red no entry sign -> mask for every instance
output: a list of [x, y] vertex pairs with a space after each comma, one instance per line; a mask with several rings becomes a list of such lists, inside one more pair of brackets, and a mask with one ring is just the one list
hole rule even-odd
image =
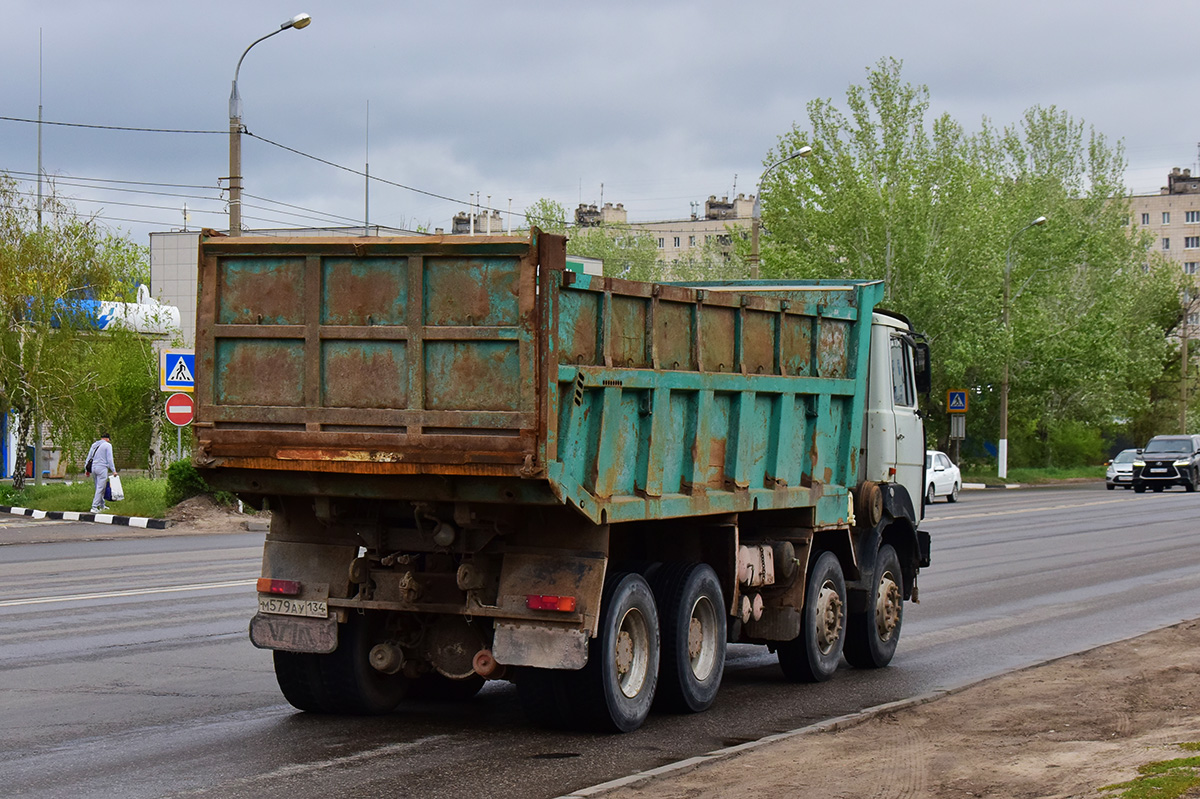
[[166, 404], [166, 415], [169, 422], [176, 426], [181, 427], [191, 424], [194, 418], [194, 403], [191, 395], [180, 393], [175, 393], [168, 398]]

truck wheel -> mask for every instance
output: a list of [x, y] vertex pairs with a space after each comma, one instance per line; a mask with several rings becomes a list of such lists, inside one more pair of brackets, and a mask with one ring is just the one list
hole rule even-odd
[[722, 679], [726, 645], [726, 614], [721, 586], [714, 570], [708, 564], [678, 562], [664, 564], [654, 576], [652, 584], [660, 618], [662, 639], [660, 673], [654, 706], [680, 713], [700, 712], [709, 708], [715, 699]]
[[321, 656], [321, 669], [326, 695], [326, 712], [351, 715], [379, 715], [388, 713], [395, 709], [407, 692], [410, 681], [401, 674], [385, 674], [371, 666], [369, 656], [372, 647], [381, 641], [380, 628], [381, 617], [377, 614], [358, 614], [352, 612], [347, 623], [340, 626], [338, 647], [333, 653]]
[[320, 659], [327, 656], [317, 654], [290, 652], [275, 650], [273, 654], [274, 668], [278, 684], [286, 700], [294, 707], [302, 711], [314, 713], [328, 712], [321, 674]]
[[821, 682], [829, 679], [835, 672], [844, 646], [845, 630], [846, 589], [841, 565], [834, 553], [825, 551], [814, 562], [806, 584], [805, 604], [801, 619], [801, 630], [797, 639], [777, 645], [777, 653], [782, 670], [789, 680], [800, 682]]
[[637, 729], [649, 714], [658, 679], [660, 655], [659, 619], [652, 591], [642, 575], [617, 572], [606, 577], [602, 600], [598, 635], [590, 641], [588, 663], [576, 676], [580, 690], [576, 692], [580, 721], [589, 726], [616, 732], [627, 732]]
[[849, 616], [844, 654], [848, 662], [856, 668], [882, 668], [890, 662], [895, 652], [900, 635], [903, 615], [903, 577], [899, 559], [893, 547], [885, 544], [878, 551], [867, 609], [861, 613], [854, 613]]

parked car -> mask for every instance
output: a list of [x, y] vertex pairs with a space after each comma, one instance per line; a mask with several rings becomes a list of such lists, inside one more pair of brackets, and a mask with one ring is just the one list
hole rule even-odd
[[1133, 465], [1136, 459], [1138, 450], [1134, 449], [1121, 450], [1107, 465], [1106, 476], [1106, 486], [1108, 490], [1114, 490], [1118, 485], [1128, 490], [1133, 487]]
[[1159, 492], [1170, 486], [1181, 485], [1189, 492], [1194, 492], [1200, 483], [1200, 435], [1164, 435], [1152, 438], [1134, 461], [1132, 484], [1135, 492], [1142, 493], [1148, 488]]
[[962, 485], [960, 469], [945, 454], [939, 451], [926, 451], [926, 479], [925, 504], [931, 504], [935, 501], [936, 497], [945, 496], [948, 502], [956, 502]]

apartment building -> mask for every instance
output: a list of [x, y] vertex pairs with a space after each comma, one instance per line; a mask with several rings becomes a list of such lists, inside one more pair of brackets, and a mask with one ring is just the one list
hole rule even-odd
[[1185, 298], [1189, 305], [1188, 319], [1189, 339], [1200, 335], [1200, 277], [1200, 184], [1200, 176], [1192, 176], [1189, 169], [1174, 168], [1167, 176], [1167, 183], [1158, 194], [1135, 195], [1130, 198], [1131, 224], [1152, 231], [1155, 237], [1154, 248], [1168, 258], [1176, 262], [1183, 273], [1192, 278], [1193, 287]]
[[711, 196], [705, 201], [703, 215], [696, 211], [684, 219], [629, 223], [623, 204], [606, 203], [602, 206], [582, 204], [575, 211], [575, 223], [582, 227], [610, 224], [627, 224], [634, 229], [644, 231], [655, 240], [661, 262], [670, 263], [714, 240], [725, 251], [732, 250], [732, 237], [736, 235], [749, 236], [755, 197], [738, 194], [735, 198]]

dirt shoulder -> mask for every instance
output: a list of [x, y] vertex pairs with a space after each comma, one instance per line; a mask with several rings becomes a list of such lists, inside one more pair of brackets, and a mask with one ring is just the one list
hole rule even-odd
[[741, 799], [747, 796], [855, 797], [1050, 799], [1113, 797], [1116, 792], [1098, 792], [1099, 787], [1136, 779], [1138, 765], [1197, 754], [1180, 750], [1175, 744], [1200, 740], [1200, 620], [1193, 621], [994, 679], [925, 703], [756, 746], [736, 754], [620, 788], [590, 795], [611, 799]]

